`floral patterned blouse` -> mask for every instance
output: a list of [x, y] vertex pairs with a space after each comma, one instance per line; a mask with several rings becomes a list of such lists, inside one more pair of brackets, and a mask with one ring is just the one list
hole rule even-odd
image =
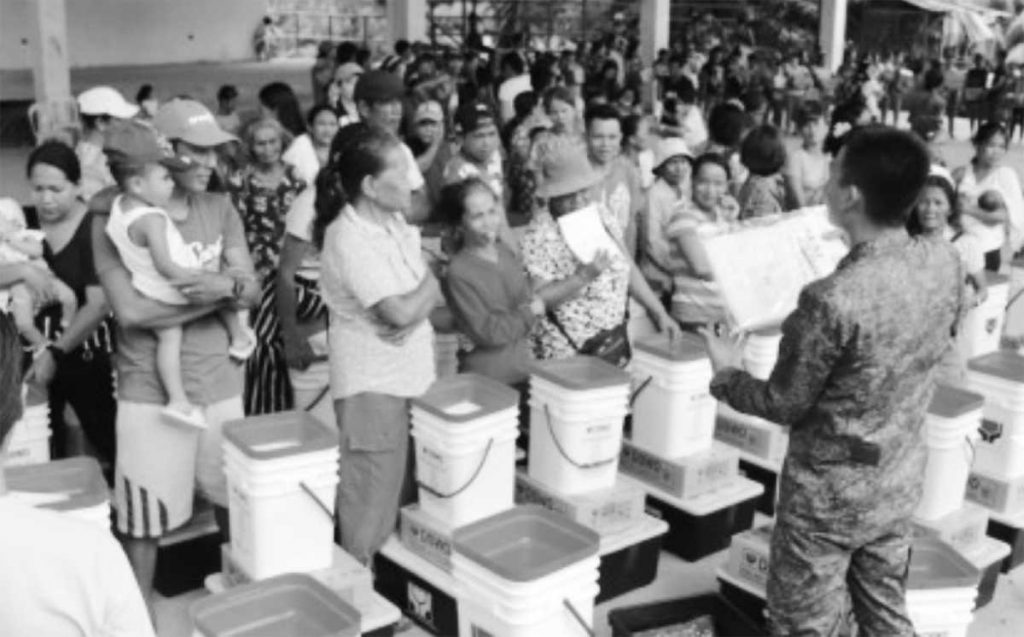
[[241, 216], [247, 241], [257, 274], [264, 280], [277, 269], [282, 239], [284, 235], [286, 215], [294, 199], [307, 185], [299, 178], [291, 165], [285, 165], [284, 173], [277, 186], [271, 186], [261, 181], [261, 177], [252, 166], [245, 167], [231, 174], [227, 181], [227, 190], [236, 209]]
[[[577, 296], [551, 310], [561, 325], [579, 347], [603, 330], [614, 328], [624, 322], [629, 285], [630, 263], [621, 253], [613, 256], [613, 264]], [[563, 238], [558, 224], [545, 207], [537, 212], [531, 221], [522, 242], [522, 258], [528, 274], [535, 281], [557, 282], [573, 275], [581, 264]], [[568, 358], [578, 353], [547, 316], [536, 323], [532, 336], [534, 355], [539, 359]], [[622, 242], [623, 232], [617, 221], [608, 209], [599, 203], [602, 218], [607, 228], [613, 232], [617, 241]]]

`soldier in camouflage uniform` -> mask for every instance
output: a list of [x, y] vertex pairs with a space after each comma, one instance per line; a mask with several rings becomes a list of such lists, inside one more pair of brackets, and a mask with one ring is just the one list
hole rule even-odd
[[879, 127], [853, 133], [835, 162], [827, 190], [831, 220], [849, 234], [852, 248], [833, 274], [804, 288], [796, 310], [784, 322], [778, 362], [768, 381], [759, 381], [740, 369], [739, 339], [704, 332], [716, 372], [711, 393], [737, 410], [791, 427], [789, 448], [782, 472], [767, 591], [769, 623], [775, 635], [837, 635], [843, 628], [847, 594], [861, 635], [897, 636], [914, 634], [905, 606], [905, 584], [909, 561], [909, 520], [920, 497], [926, 453], [920, 432], [934, 388], [933, 371], [951, 343], [963, 304], [964, 277], [954, 250], [945, 242], [910, 238], [904, 224], [928, 173], [927, 149], [908, 133]]

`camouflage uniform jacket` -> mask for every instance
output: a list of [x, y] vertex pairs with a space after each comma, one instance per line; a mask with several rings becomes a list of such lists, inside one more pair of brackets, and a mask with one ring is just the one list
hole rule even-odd
[[737, 369], [721, 370], [712, 381], [712, 395], [740, 411], [791, 427], [789, 448], [780, 483], [780, 512], [788, 513], [788, 520], [805, 528], [853, 529], [880, 528], [910, 515], [919, 498], [926, 455], [921, 430], [934, 387], [933, 371], [950, 345], [962, 310], [963, 276], [957, 255], [948, 243], [925, 239], [913, 239], [901, 232], [855, 246], [832, 275], [804, 287], [796, 310], [784, 321], [778, 361], [768, 381], [760, 381]]

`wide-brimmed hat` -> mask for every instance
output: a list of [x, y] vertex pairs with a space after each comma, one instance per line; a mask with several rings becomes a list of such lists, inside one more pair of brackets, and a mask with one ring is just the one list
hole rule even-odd
[[658, 170], [663, 164], [673, 157], [682, 156], [693, 161], [694, 156], [683, 139], [678, 137], [667, 137], [659, 140], [655, 146], [654, 153], [654, 171]]
[[539, 150], [537, 161], [538, 165], [539, 181], [536, 191], [536, 196], [547, 199], [575, 193], [590, 188], [601, 181], [603, 175], [592, 167], [584, 144], [565, 135], [557, 135], [548, 140]]

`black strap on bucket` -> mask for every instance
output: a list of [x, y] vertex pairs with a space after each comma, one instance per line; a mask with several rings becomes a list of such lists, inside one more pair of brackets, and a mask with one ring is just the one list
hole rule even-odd
[[476, 480], [485, 465], [494, 442], [494, 438], [490, 438], [487, 444], [482, 458], [480, 462], [470, 478], [463, 486], [450, 493], [445, 494], [424, 483], [417, 478], [417, 485], [435, 497], [442, 499], [448, 499], [453, 498], [460, 494], [470, 487]]
[[544, 408], [547, 427], [552, 440], [556, 448], [564, 459], [574, 466], [580, 469], [591, 469], [607, 465], [616, 461], [618, 457], [618, 453], [607, 459], [586, 463], [581, 463], [576, 461], [567, 454], [558, 439], [553, 429], [551, 416], [549, 407], [545, 402]]

